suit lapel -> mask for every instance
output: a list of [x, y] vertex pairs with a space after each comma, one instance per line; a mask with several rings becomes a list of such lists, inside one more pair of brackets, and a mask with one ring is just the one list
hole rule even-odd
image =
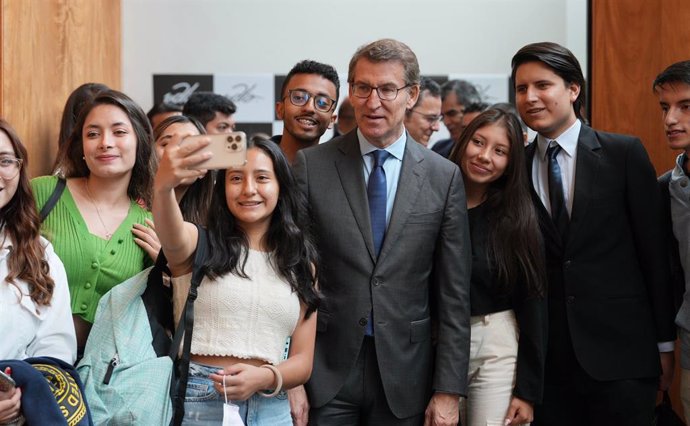
[[601, 147], [597, 139], [594, 131], [589, 127], [583, 124], [578, 139], [573, 200], [569, 233], [570, 238], [576, 236], [579, 228], [582, 226], [584, 216], [596, 183], [600, 164], [600, 155], [598, 151]]
[[406, 142], [406, 146], [400, 173], [396, 195], [392, 210], [391, 217], [378, 261], [381, 262], [392, 248], [395, 242], [403, 231], [406, 221], [414, 206], [426, 176], [427, 171], [423, 164], [424, 157], [420, 151], [421, 146], [408, 136]]
[[343, 155], [335, 163], [342, 187], [351, 209], [372, 260], [376, 263], [376, 258], [373, 241], [365, 181], [364, 180], [362, 158], [357, 138], [357, 132], [350, 132], [340, 143], [339, 150]]
[[537, 215], [544, 235], [545, 242], [550, 242], [552, 247], [563, 248], [564, 243], [549, 213], [534, 187], [532, 179], [532, 173], [534, 157], [538, 152], [536, 138], [526, 149], [526, 156], [528, 173], [528, 177], [530, 184], [530, 192], [532, 196], [533, 202], [537, 211]]

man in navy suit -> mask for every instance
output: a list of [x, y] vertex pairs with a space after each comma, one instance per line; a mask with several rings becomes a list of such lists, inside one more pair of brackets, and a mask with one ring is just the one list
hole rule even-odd
[[654, 169], [639, 138], [593, 130], [583, 122], [584, 90], [585, 81], [578, 61], [569, 50], [555, 43], [534, 43], [521, 48], [512, 59], [512, 78], [515, 85], [517, 110], [527, 125], [539, 134], [527, 150], [528, 164], [535, 192], [534, 196], [544, 237], [549, 288], [549, 331], [543, 404], [535, 408], [535, 425], [651, 425], [659, 376], [672, 370], [672, 343], [675, 339], [672, 303], [660, 205], [660, 196]]

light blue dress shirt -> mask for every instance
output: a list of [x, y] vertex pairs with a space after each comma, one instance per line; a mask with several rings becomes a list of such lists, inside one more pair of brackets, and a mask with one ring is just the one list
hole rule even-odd
[[[383, 164], [383, 168], [386, 176], [387, 193], [386, 214], [386, 226], [389, 226], [391, 214], [397, 191], [402, 163], [406, 145], [407, 134], [404, 130], [402, 135], [392, 144], [385, 148], [390, 155]], [[363, 161], [363, 169], [365, 185], [368, 185], [369, 177], [375, 162], [370, 152], [380, 149], [366, 140], [358, 128], [357, 134]]]

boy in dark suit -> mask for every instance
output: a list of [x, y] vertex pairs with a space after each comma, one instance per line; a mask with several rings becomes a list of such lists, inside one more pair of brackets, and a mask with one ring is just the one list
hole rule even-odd
[[578, 61], [569, 50], [557, 44], [545, 42], [527, 45], [519, 50], [512, 59], [512, 78], [515, 84], [517, 108], [521, 117], [538, 135], [527, 151], [528, 168], [532, 178], [535, 200], [544, 237], [549, 288], [549, 331], [543, 404], [535, 408], [535, 425], [651, 425], [657, 387], [662, 370], [672, 372], [672, 342], [675, 338], [671, 296], [659, 201], [660, 197], [654, 169], [640, 140], [633, 137], [596, 131], [583, 123], [585, 81]]

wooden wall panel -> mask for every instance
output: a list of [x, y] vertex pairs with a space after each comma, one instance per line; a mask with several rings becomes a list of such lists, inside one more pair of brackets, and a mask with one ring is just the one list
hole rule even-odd
[[651, 83], [658, 73], [671, 63], [690, 58], [690, 8], [683, 0], [628, 0], [622, 1], [592, 0], [591, 67], [593, 73], [590, 77], [592, 101], [591, 118], [593, 126], [605, 130], [636, 135], [642, 139], [659, 174], [673, 166], [673, 161], [677, 154], [668, 149], [663, 131], [658, 102], [651, 89]]
[[[665, 67], [677, 61], [690, 59], [690, 9], [686, 0], [591, 0], [591, 32], [590, 37], [591, 59], [591, 120], [594, 127], [615, 132], [637, 135], [642, 139], [659, 175], [671, 168], [678, 153], [669, 149], [666, 143], [658, 100], [651, 88], [652, 81]], [[671, 393], [675, 410], [682, 416], [678, 387], [681, 375], [677, 368]], [[679, 365], [679, 353], [676, 347], [676, 364]]]
[[1, 24], [0, 42], [2, 70], [1, 75], [0, 112], [16, 129], [29, 150], [31, 174], [35, 176], [50, 172], [57, 150], [57, 138], [63, 105], [72, 90], [83, 83], [92, 81], [104, 83], [113, 88], [119, 88], [121, 77], [121, 13], [119, 0], [0, 0], [2, 5], [0, 20]]

